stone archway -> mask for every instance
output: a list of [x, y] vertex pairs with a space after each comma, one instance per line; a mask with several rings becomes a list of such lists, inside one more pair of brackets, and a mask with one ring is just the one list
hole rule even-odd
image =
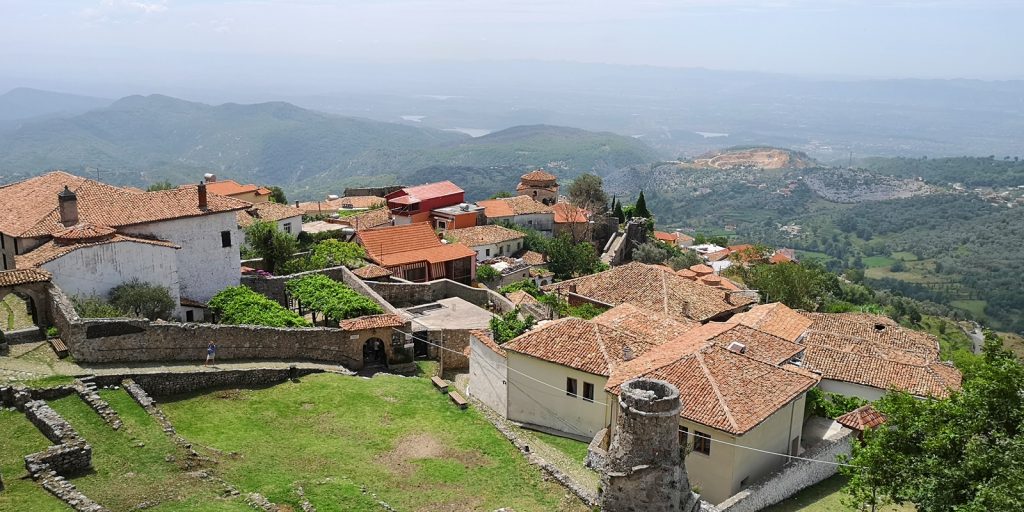
[[363, 360], [364, 366], [385, 365], [387, 360], [386, 350], [384, 341], [380, 338], [376, 337], [372, 337], [365, 342], [363, 346]]

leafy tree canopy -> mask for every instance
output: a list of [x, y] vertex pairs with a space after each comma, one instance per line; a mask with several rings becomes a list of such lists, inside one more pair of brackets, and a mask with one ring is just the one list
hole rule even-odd
[[519, 319], [519, 309], [517, 308], [502, 315], [493, 317], [490, 321], [490, 328], [496, 342], [502, 344], [509, 341], [530, 329], [534, 325], [535, 321], [532, 316], [528, 316], [524, 319]]
[[298, 249], [298, 242], [296, 238], [278, 229], [277, 223], [262, 221], [256, 221], [245, 229], [246, 244], [258, 255], [263, 259], [265, 264], [269, 270], [275, 273], [281, 273], [286, 263]]
[[864, 446], [855, 445], [851, 463], [862, 468], [843, 469], [852, 477], [846, 489], [855, 503], [870, 503], [874, 494], [888, 501], [914, 504], [920, 512], [971, 512], [1024, 510], [1024, 432], [1024, 365], [1001, 346], [1000, 338], [986, 332], [984, 356], [978, 363], [964, 369], [965, 379], [961, 390], [942, 400], [915, 398], [902, 392], [890, 392], [874, 405], [887, 419], [885, 426], [866, 432]]
[[383, 309], [377, 303], [342, 283], [334, 280], [322, 274], [313, 274], [291, 280], [286, 284], [286, 289], [290, 295], [299, 301], [303, 307], [322, 313], [330, 321], [337, 322], [341, 320], [362, 316], [383, 313]]
[[260, 325], [274, 327], [308, 327], [310, 323], [292, 311], [285, 308], [275, 301], [244, 286], [236, 286], [224, 289], [213, 297], [208, 304], [217, 317], [220, 323], [236, 325]]
[[643, 191], [641, 191], [635, 204], [635, 215], [639, 217], [650, 219], [652, 216], [651, 212], [647, 208], [645, 196]]
[[741, 265], [734, 265], [729, 268], [729, 274], [737, 276], [751, 288], [759, 291], [763, 300], [767, 302], [781, 302], [792, 308], [814, 311], [833, 297], [841, 293], [838, 277], [828, 271], [819, 263], [813, 260], [805, 260], [798, 263], [756, 264], [748, 268]]
[[550, 241], [547, 254], [548, 258], [548, 269], [560, 279], [568, 279], [578, 276], [592, 274], [601, 270], [603, 266], [593, 246], [589, 243], [574, 243], [566, 233]]
[[148, 186], [146, 189], [147, 192], [161, 191], [166, 190], [171, 190], [175, 188], [173, 184], [166, 180], [157, 182]]
[[501, 273], [492, 266], [490, 265], [483, 264], [478, 266], [476, 275], [478, 280], [483, 283], [491, 282], [501, 278]]
[[571, 203], [595, 213], [603, 211], [608, 203], [608, 198], [602, 187], [602, 179], [595, 174], [585, 173], [577, 177], [570, 185], [568, 189], [568, 196]]
[[109, 294], [111, 305], [118, 310], [128, 312], [137, 316], [153, 320], [158, 319], [169, 319], [176, 305], [167, 288], [162, 286], [143, 282], [135, 279], [112, 288]]
[[278, 186], [273, 186], [269, 188], [271, 189], [270, 201], [280, 204], [287, 204], [287, 199], [285, 194], [283, 190]]

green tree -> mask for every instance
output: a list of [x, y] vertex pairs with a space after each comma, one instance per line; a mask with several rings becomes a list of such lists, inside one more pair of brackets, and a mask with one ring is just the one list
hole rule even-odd
[[502, 190], [495, 193], [488, 198], [492, 199], [509, 198], [514, 196], [509, 192], [504, 190]]
[[666, 264], [674, 270], [679, 270], [702, 263], [702, 261], [696, 253], [691, 251], [679, 251], [678, 253], [669, 258]]
[[532, 316], [528, 316], [524, 319], [520, 319], [520, 310], [517, 308], [499, 316], [492, 317], [489, 325], [496, 342], [500, 344], [506, 343], [530, 329], [534, 325], [535, 321]]
[[308, 327], [310, 323], [292, 311], [285, 308], [275, 301], [244, 286], [233, 286], [219, 292], [210, 300], [208, 304], [220, 323], [235, 325], [261, 325], [273, 327]]
[[315, 269], [320, 269], [340, 266], [355, 267], [362, 266], [365, 262], [366, 253], [364, 248], [358, 244], [351, 242], [345, 242], [335, 239], [328, 239], [316, 243], [312, 248], [309, 255], [310, 262]]
[[547, 253], [549, 244], [551, 239], [532, 228], [522, 226], [506, 221], [502, 221], [497, 224], [510, 229], [521, 232], [525, 235], [523, 249], [529, 251], [534, 251], [543, 254]]
[[136, 316], [151, 319], [169, 319], [176, 305], [168, 289], [163, 286], [142, 282], [136, 278], [130, 281], [117, 286], [110, 290], [109, 296], [111, 306], [121, 311], [128, 312]]
[[792, 308], [814, 311], [840, 293], [840, 286], [838, 277], [828, 271], [819, 263], [813, 260], [805, 260], [799, 263], [757, 264], [745, 269], [742, 265], [734, 265], [730, 268], [751, 288], [759, 291], [763, 300], [767, 302], [781, 302]]
[[109, 302], [98, 296], [89, 296], [83, 297], [75, 295], [70, 298], [77, 314], [83, 318], [111, 318], [127, 316], [127, 313], [110, 304]]
[[613, 214], [617, 219], [620, 225], [621, 224], [625, 223], [626, 218], [621, 202], [616, 202], [613, 209]]
[[646, 205], [645, 195], [643, 191], [641, 191], [636, 202], [635, 207], [635, 215], [639, 217], [650, 219], [652, 216]]
[[298, 242], [296, 238], [278, 229], [277, 223], [262, 221], [256, 221], [245, 229], [246, 244], [263, 259], [265, 265], [271, 272], [278, 273], [284, 269], [285, 265], [298, 249]]
[[569, 279], [573, 277], [595, 273], [601, 268], [601, 262], [592, 244], [585, 242], [575, 244], [567, 234], [563, 234], [557, 238], [551, 240], [548, 249], [548, 269], [560, 279]]
[[851, 478], [846, 488], [854, 504], [871, 503], [877, 496], [886, 501], [913, 504], [920, 512], [953, 512], [1024, 511], [1024, 434], [1024, 365], [1011, 353], [1003, 349], [1000, 339], [989, 331], [986, 336], [982, 359], [964, 369], [963, 388], [945, 399], [919, 399], [902, 392], [890, 392], [874, 405], [886, 418], [886, 426], [866, 432], [864, 445], [855, 444], [851, 463], [859, 467], [843, 469]]
[[599, 213], [604, 211], [608, 201], [608, 198], [602, 187], [602, 179], [594, 174], [586, 173], [577, 177], [570, 185], [568, 189], [568, 196], [571, 203], [592, 213]]
[[634, 248], [632, 255], [632, 259], [641, 263], [654, 264], [662, 264], [671, 256], [669, 251], [662, 246], [664, 245], [654, 241], [641, 244]]
[[269, 198], [271, 202], [282, 204], [287, 204], [287, 199], [284, 192], [280, 187], [276, 186], [270, 186], [271, 194]]
[[477, 267], [476, 276], [481, 283], [489, 283], [497, 280], [501, 278], [501, 273], [495, 269], [490, 265], [482, 264]]
[[148, 192], [171, 190], [175, 188], [173, 184], [166, 180], [157, 182], [148, 186], [146, 190]]

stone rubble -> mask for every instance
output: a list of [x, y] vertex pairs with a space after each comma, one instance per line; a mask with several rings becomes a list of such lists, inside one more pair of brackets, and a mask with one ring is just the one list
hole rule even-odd
[[96, 391], [96, 386], [90, 377], [84, 377], [75, 381], [72, 386], [83, 401], [99, 414], [112, 429], [117, 430], [121, 429], [122, 423], [118, 415], [105, 400], [100, 397]]

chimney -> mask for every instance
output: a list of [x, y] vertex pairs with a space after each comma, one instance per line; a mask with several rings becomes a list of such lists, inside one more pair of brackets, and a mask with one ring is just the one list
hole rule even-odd
[[65, 227], [70, 227], [77, 224], [79, 220], [77, 201], [77, 197], [75, 193], [69, 190], [66, 184], [64, 190], [58, 193], [59, 210], [60, 220]]
[[201, 210], [205, 210], [208, 208], [207, 191], [205, 182], [201, 181], [198, 187], [198, 206]]
[[212, 183], [217, 181], [217, 178], [215, 174], [210, 173], [206, 173], [205, 175], [204, 173], [204, 180], [207, 182]]
[[629, 361], [634, 359], [635, 355], [632, 349], [627, 345], [623, 345], [623, 361]]

